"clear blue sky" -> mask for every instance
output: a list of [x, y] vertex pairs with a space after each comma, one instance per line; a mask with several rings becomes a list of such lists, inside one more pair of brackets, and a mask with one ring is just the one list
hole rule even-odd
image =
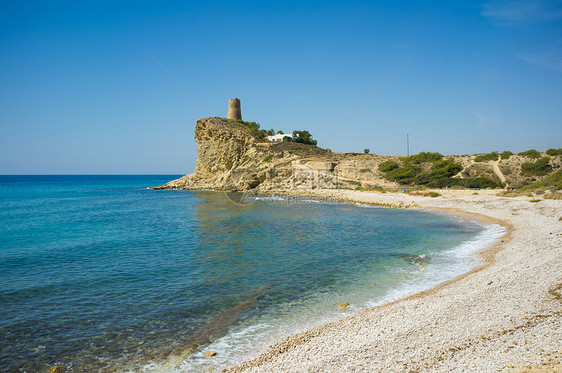
[[[83, 174], [188, 173], [194, 169], [196, 152], [193, 131], [197, 118], [209, 116], [162, 71], [150, 56], [164, 66], [212, 116], [226, 116], [228, 98], [241, 98], [243, 118], [277, 130], [308, 129], [321, 144], [335, 151], [350, 152], [369, 148], [373, 154], [406, 155], [406, 133], [410, 134], [410, 152], [437, 151], [446, 154], [469, 154], [499, 150], [517, 151], [562, 147], [562, 0], [488, 1], [110, 1], [0, 1], [0, 174]], [[403, 63], [403, 67], [346, 122], [346, 119]], [[328, 138], [343, 123], [338, 132]]]

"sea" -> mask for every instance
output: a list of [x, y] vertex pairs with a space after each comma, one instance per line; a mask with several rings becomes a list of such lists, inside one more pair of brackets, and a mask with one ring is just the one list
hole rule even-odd
[[[502, 228], [451, 214], [413, 209], [393, 209], [298, 197], [251, 195], [210, 191], [154, 190], [148, 187], [160, 185], [181, 175], [120, 175], [58, 176], [0, 176], [0, 365], [3, 371], [38, 372], [57, 365], [74, 372], [202, 372], [218, 370], [256, 356], [283, 338], [328, 322], [426, 290], [460, 275], [483, 263], [477, 253], [502, 236]], [[214, 357], [204, 357], [204, 352], [216, 352]], [[342, 302], [350, 303], [347, 308], [337, 309]]]

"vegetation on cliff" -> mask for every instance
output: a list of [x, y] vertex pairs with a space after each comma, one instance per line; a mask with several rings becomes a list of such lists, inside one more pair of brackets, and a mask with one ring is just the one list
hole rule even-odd
[[494, 152], [496, 151], [493, 152], [479, 155], [475, 157], [474, 161], [477, 162], [482, 162], [490, 160], [494, 160], [493, 161], [497, 160], [499, 156], [498, 152]]
[[421, 185], [429, 187], [439, 188], [456, 186], [463, 187], [494, 188], [503, 186], [502, 184], [485, 177], [467, 178], [453, 177], [463, 171], [463, 166], [452, 158], [443, 159], [443, 155], [439, 153], [422, 152], [408, 157], [401, 158], [401, 165], [398, 161], [392, 160], [385, 161], [379, 164], [379, 170], [385, 173], [384, 177], [390, 181], [394, 181], [402, 185]]
[[[235, 121], [244, 125], [250, 130], [250, 134], [257, 140], [264, 140], [267, 136], [271, 136], [276, 133], [274, 129], [265, 130], [260, 128], [260, 124], [256, 122], [249, 122], [238, 119]], [[303, 144], [308, 145], [317, 145], [317, 141], [313, 140], [312, 136], [309, 131], [303, 130], [295, 130], [292, 132], [293, 136], [288, 135], [282, 140], [285, 142], [294, 142]], [[282, 134], [282, 131], [277, 131], [277, 134]]]
[[510, 151], [502, 151], [504, 152], [500, 153], [500, 156], [502, 160], [506, 160], [510, 158], [514, 153]]
[[555, 172], [544, 179], [524, 187], [523, 190], [534, 190], [538, 189], [547, 190], [553, 192], [562, 190], [562, 169]]
[[552, 171], [552, 167], [550, 163], [549, 157], [543, 157], [534, 162], [526, 162], [521, 165], [521, 175], [528, 175], [537, 176], [546, 175]]
[[546, 151], [546, 152], [547, 155], [551, 156], [555, 156], [562, 155], [562, 148], [554, 149], [555, 148], [551, 148]]
[[317, 141], [312, 139], [312, 135], [308, 131], [304, 130], [294, 130], [293, 133], [293, 137], [287, 137], [283, 138], [283, 142], [294, 142], [309, 145], [317, 145]]
[[518, 155], [533, 159], [536, 159], [541, 157], [541, 153], [534, 149], [531, 149], [526, 151], [518, 153]]
[[237, 119], [236, 122], [243, 124], [250, 130], [251, 135], [257, 139], [263, 139], [268, 136], [274, 135], [274, 129], [266, 130], [264, 129], [260, 129], [260, 124], [256, 122], [250, 122], [244, 121], [240, 119]]
[[427, 162], [434, 162], [442, 160], [444, 156], [442, 154], [435, 152], [436, 153], [426, 152], [421, 152], [418, 154], [402, 158], [402, 161], [405, 163], [415, 164], [419, 164]]
[[515, 196], [526, 195], [530, 196], [533, 194], [537, 194], [542, 195], [546, 198], [553, 199], [562, 199], [562, 169], [561, 169], [543, 179], [530, 184], [524, 186], [518, 190], [514, 190], [502, 193], [501, 195], [509, 197]]

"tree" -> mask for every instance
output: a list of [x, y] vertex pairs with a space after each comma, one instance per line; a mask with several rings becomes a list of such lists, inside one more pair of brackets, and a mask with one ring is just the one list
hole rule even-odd
[[292, 141], [294, 142], [312, 145], [316, 145], [317, 141], [312, 139], [312, 135], [307, 131], [303, 130], [303, 131], [294, 130], [293, 133], [293, 139]]
[[419, 154], [406, 157], [402, 158], [404, 163], [409, 163], [418, 164], [426, 162], [431, 162], [440, 161], [443, 157], [443, 155], [439, 153], [424, 152], [420, 152]]
[[380, 171], [387, 172], [391, 171], [400, 167], [400, 164], [397, 162], [393, 160], [388, 160], [379, 164], [378, 168]]
[[518, 155], [527, 157], [533, 159], [537, 159], [541, 157], [541, 153], [534, 149], [531, 149], [526, 151], [518, 153]]
[[547, 156], [548, 155], [553, 156], [562, 155], [562, 148], [554, 149], [556, 148], [551, 148], [546, 151]]
[[364, 153], [367, 154], [371, 153], [370, 152], [370, 151], [367, 147], [365, 150], [364, 148]]
[[552, 166], [549, 161], [549, 157], [543, 157], [534, 162], [526, 162], [522, 163], [521, 168], [521, 175], [535, 175], [539, 176], [549, 174], [552, 170]]
[[499, 156], [498, 152], [495, 151], [490, 153], [485, 154], [481, 154], [475, 157], [474, 161], [477, 162], [484, 162], [489, 160], [493, 160], [493, 161], [497, 160]]
[[513, 156], [513, 152], [509, 151], [502, 151], [504, 152], [500, 153], [501, 159], [509, 159], [512, 154]]
[[420, 167], [418, 165], [407, 163], [403, 166], [398, 168], [393, 169], [390, 171], [386, 172], [385, 178], [392, 181], [395, 181], [401, 184], [409, 184], [414, 181], [415, 177], [417, 176], [420, 171]]

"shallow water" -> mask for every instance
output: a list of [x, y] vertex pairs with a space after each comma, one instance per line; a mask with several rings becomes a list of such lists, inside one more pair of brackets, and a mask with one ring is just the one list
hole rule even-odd
[[[281, 198], [252, 198], [244, 204], [236, 204], [224, 192], [154, 191], [145, 187], [161, 184], [177, 176], [1, 176], [0, 189], [0, 365], [7, 371], [18, 369], [33, 371], [57, 364], [79, 371], [100, 370], [167, 371], [202, 371], [232, 363], [259, 353], [270, 343], [283, 337], [366, 307], [401, 298], [457, 276], [475, 266], [474, 253], [492, 241], [499, 231], [471, 221], [427, 212], [377, 208], [303, 200], [293, 203]], [[202, 359], [201, 351], [218, 351], [216, 359]], [[352, 305], [346, 310], [336, 310], [337, 305], [345, 300]]]

